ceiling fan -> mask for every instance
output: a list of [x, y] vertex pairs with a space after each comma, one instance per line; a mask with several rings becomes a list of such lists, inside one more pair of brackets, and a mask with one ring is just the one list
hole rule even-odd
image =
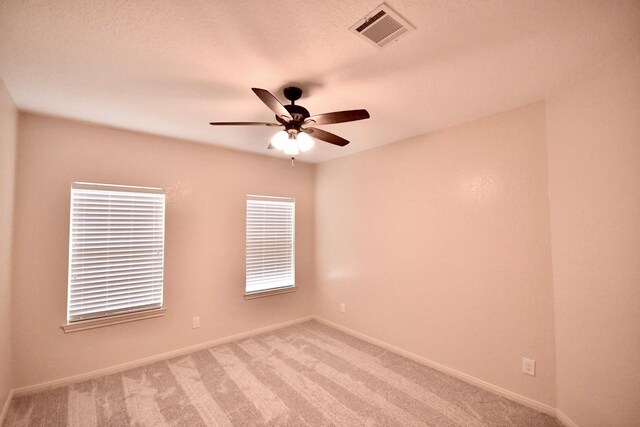
[[300, 151], [306, 151], [312, 148], [314, 144], [313, 138], [339, 146], [348, 145], [349, 141], [332, 133], [313, 127], [315, 125], [323, 125], [368, 119], [371, 115], [364, 109], [333, 112], [311, 116], [307, 109], [294, 103], [302, 97], [302, 90], [297, 87], [288, 87], [283, 90], [285, 98], [291, 101], [290, 105], [282, 105], [275, 96], [265, 89], [252, 88], [253, 92], [274, 112], [277, 123], [273, 122], [211, 122], [210, 125], [257, 126], [281, 127], [285, 129], [276, 133], [272, 138], [268, 148], [273, 148], [283, 150], [285, 154], [293, 156], [298, 155]]

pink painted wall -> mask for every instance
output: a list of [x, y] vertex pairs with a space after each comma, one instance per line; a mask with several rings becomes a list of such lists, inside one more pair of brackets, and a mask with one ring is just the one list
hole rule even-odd
[[14, 191], [14, 179], [16, 144], [17, 111], [12, 99], [5, 87], [3, 81], [0, 79], [0, 414], [4, 406], [12, 386], [11, 341], [11, 293], [12, 289], [11, 282], [11, 253]]
[[[20, 113], [16, 191], [13, 308], [14, 387], [19, 388], [119, 364], [300, 317], [309, 314], [313, 282], [314, 220], [314, 171], [311, 165], [298, 163], [293, 170], [286, 159], [279, 159], [60, 119]], [[168, 190], [166, 216], [165, 297], [167, 313], [162, 317], [64, 335], [59, 326], [65, 324], [69, 225], [69, 189], [72, 181], [78, 181], [163, 187]], [[298, 292], [244, 301], [245, 198], [248, 193], [295, 197], [297, 216], [296, 267]], [[192, 316], [201, 316], [201, 329], [191, 329]]]
[[547, 103], [548, 142], [552, 243], [555, 295], [558, 409], [580, 426], [636, 426], [640, 424], [640, 39], [628, 46], [549, 99]]
[[[540, 103], [318, 165], [316, 179], [316, 311], [320, 316], [459, 371], [549, 405], [555, 406], [555, 370], [553, 298], [548, 209], [544, 105]], [[533, 377], [521, 373], [522, 356], [537, 360], [537, 376]], [[339, 313], [339, 303], [346, 303], [346, 313]]]

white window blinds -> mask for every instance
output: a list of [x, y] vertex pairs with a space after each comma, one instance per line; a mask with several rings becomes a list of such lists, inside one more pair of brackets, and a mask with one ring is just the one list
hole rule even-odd
[[294, 245], [295, 203], [294, 199], [286, 198], [258, 196], [247, 196], [246, 237], [246, 293], [258, 292], [280, 288], [293, 287], [295, 283], [295, 250]]
[[164, 224], [165, 210], [165, 197], [163, 189], [80, 183], [73, 183], [71, 191], [71, 210], [67, 317], [69, 322], [118, 314], [146, 309], [162, 307], [163, 299]]

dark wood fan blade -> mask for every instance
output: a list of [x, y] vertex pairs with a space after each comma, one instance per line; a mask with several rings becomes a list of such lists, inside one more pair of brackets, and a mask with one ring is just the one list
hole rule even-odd
[[336, 145], [341, 146], [349, 145], [349, 141], [336, 135], [317, 128], [306, 128], [301, 130], [302, 131], [317, 139]]
[[268, 91], [264, 89], [256, 88], [252, 88], [252, 90], [277, 116], [282, 117], [286, 117], [288, 120], [291, 117], [289, 113], [283, 105]]
[[366, 119], [370, 118], [369, 113], [364, 109], [360, 109], [358, 110], [352, 110], [335, 112], [327, 113], [316, 115], [310, 117], [305, 121], [312, 125], [323, 125], [328, 124], [348, 122]]
[[216, 126], [222, 125], [227, 126], [280, 126], [282, 125], [278, 123], [258, 122], [211, 122], [208, 124]]

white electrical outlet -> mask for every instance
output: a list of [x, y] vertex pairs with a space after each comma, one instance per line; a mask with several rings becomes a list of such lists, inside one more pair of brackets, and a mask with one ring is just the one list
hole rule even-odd
[[346, 312], [346, 308], [345, 303], [340, 303], [340, 312], [344, 313]]
[[197, 317], [193, 317], [192, 320], [192, 328], [195, 329], [200, 327], [200, 318], [199, 316]]
[[523, 373], [533, 376], [535, 376], [535, 360], [530, 359], [526, 358], [522, 358], [522, 369]]

